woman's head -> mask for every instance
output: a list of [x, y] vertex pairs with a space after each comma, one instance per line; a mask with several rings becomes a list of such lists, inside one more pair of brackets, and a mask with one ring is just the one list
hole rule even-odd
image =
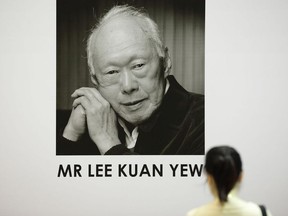
[[234, 148], [227, 146], [218, 146], [212, 148], [207, 152], [205, 160], [205, 170], [213, 179], [217, 190], [217, 194], [221, 202], [227, 201], [227, 197], [229, 193], [238, 181], [240, 177], [242, 170], [242, 163], [241, 158], [238, 152]]

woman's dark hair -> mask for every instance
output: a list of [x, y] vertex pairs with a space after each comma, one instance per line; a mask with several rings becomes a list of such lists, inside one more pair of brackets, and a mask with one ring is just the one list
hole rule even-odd
[[221, 202], [226, 202], [228, 194], [235, 185], [238, 180], [242, 170], [242, 165], [241, 158], [238, 152], [234, 148], [227, 146], [218, 146], [212, 148], [207, 152], [205, 160], [205, 168], [206, 172], [212, 176], [215, 182], [217, 189], [219, 198]]

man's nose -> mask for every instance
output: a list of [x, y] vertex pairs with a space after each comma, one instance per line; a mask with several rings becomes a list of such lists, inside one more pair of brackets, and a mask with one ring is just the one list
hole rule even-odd
[[122, 72], [121, 81], [120, 79], [121, 85], [121, 90], [123, 94], [130, 94], [135, 91], [139, 89], [138, 83], [131, 71], [127, 70], [125, 70]]

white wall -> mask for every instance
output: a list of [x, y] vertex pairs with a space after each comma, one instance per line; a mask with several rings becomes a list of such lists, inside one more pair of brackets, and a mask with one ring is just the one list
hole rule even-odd
[[[101, 164], [110, 163], [114, 165], [127, 163], [148, 164], [163, 164], [165, 168], [170, 164], [186, 163], [199, 164], [203, 161], [203, 157], [189, 156], [101, 157], [55, 157], [56, 66], [55, 57], [56, 50], [55, 39], [56, 29], [55, 2], [46, 0], [12, 1], [5, 0], [0, 2], [0, 104], [0, 144], [0, 215], [9, 215], [97, 215], [101, 216], [120, 215], [126, 216], [163, 215], [168, 216], [185, 215], [188, 210], [211, 199], [204, 178], [178, 177], [173, 178], [167, 167], [164, 177], [147, 178], [120, 178], [116, 176], [103, 178], [57, 178], [57, 171], [59, 163], [68, 164], [78, 163], [84, 167], [90, 164]], [[257, 0], [251, 1], [233, 0], [208, 0], [206, 7], [206, 81], [205, 85], [206, 103], [206, 138], [207, 148], [217, 144], [229, 144], [235, 146], [241, 153], [244, 161], [245, 177], [241, 192], [242, 197], [268, 206], [274, 215], [286, 215], [288, 208], [284, 200], [288, 194], [285, 183], [288, 182], [287, 166], [288, 162], [286, 145], [287, 141], [288, 102], [286, 82], [288, 77], [287, 66], [288, 47], [287, 2], [279, 0]]]
[[207, 145], [226, 143], [235, 146], [242, 154], [244, 165], [244, 176], [241, 194], [246, 199], [265, 204], [269, 207], [274, 215], [287, 215], [288, 206], [282, 201], [288, 196], [286, 186], [288, 179], [287, 168], [288, 160], [286, 156], [288, 151], [287, 145], [288, 141], [287, 131], [288, 111], [288, 98], [287, 94], [288, 68], [287, 62], [288, 52], [288, 32], [287, 17], [288, 1], [273, 1], [231, 1], [207, 1], [206, 50], [206, 102], [207, 112], [206, 119]]

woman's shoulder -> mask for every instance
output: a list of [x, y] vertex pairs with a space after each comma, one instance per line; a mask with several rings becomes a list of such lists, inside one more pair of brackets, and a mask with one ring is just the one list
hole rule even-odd
[[[262, 214], [259, 204], [252, 202], [246, 201], [245, 204], [242, 209], [243, 213], [243, 214], [248, 215], [255, 216], [253, 215], [258, 216], [262, 216]], [[268, 216], [272, 216], [272, 215], [270, 211], [267, 207], [265, 207], [267, 215]]]
[[[230, 199], [229, 202], [228, 202], [223, 205], [218, 204], [220, 203], [215, 202], [198, 207], [193, 209], [188, 212], [186, 216], [228, 216], [232, 216], [230, 215], [236, 216], [240, 215], [253, 216], [261, 216], [262, 214], [259, 205], [253, 202], [246, 201], [239, 199]], [[268, 216], [272, 216], [269, 210], [267, 208], [267, 214]]]
[[[236, 199], [232, 199], [230, 203], [229, 209], [227, 209], [227, 213], [233, 215], [239, 215], [256, 216], [262, 216], [262, 213], [260, 207], [257, 203], [249, 201], [244, 200], [239, 198], [234, 198]], [[267, 214], [267, 216], [272, 216], [269, 210], [267, 209], [266, 208]]]
[[208, 203], [210, 204], [206, 204], [190, 210], [187, 214], [186, 216], [206, 216], [210, 214], [210, 213], [214, 213], [212, 214], [217, 215], [218, 210], [216, 209], [219, 209], [215, 203]]

